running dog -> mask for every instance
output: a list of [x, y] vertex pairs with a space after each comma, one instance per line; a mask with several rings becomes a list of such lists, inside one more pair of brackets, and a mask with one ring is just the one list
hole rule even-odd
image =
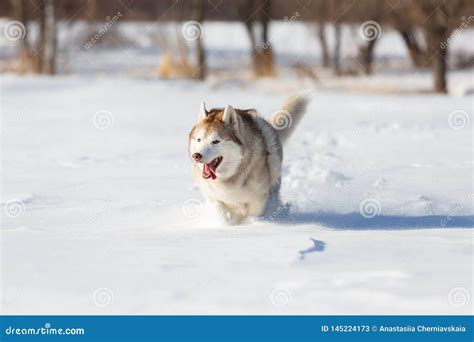
[[229, 105], [224, 108], [207, 110], [204, 101], [201, 105], [198, 120], [189, 135], [189, 154], [192, 160], [192, 174], [206, 200], [216, 203], [218, 210], [223, 218], [232, 225], [242, 223], [248, 216], [270, 218], [282, 206], [279, 194], [281, 179], [281, 168], [283, 157], [282, 145], [286, 142], [303, 116], [309, 98], [305, 95], [298, 95], [288, 98], [281, 108], [273, 114], [271, 118], [265, 119], [252, 109], [235, 109]]

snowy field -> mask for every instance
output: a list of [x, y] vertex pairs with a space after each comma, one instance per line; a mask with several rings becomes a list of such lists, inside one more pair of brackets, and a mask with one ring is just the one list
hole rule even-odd
[[[473, 157], [473, 96], [420, 94], [405, 92], [394, 94], [355, 92], [289, 79], [253, 81], [248, 80], [166, 81], [150, 77], [131, 77], [128, 73], [97, 75], [90, 73], [57, 76], [53, 78], [6, 74], [1, 77], [2, 197], [3, 212], [1, 232], [2, 279], [2, 313], [9, 314], [471, 314], [474, 215], [472, 177]], [[217, 220], [192, 181], [186, 138], [196, 119], [200, 102], [204, 99], [209, 106], [255, 107], [263, 116], [270, 116], [287, 95], [302, 89], [314, 89], [314, 98], [298, 130], [285, 147], [281, 198], [291, 206], [290, 217], [278, 222], [249, 222], [240, 226], [224, 226]], [[449, 81], [472, 86], [472, 70], [453, 73]], [[423, 88], [430, 86], [429, 74], [407, 75]], [[396, 84], [400, 75], [375, 75]], [[351, 86], [357, 87], [359, 78], [353, 78]]]

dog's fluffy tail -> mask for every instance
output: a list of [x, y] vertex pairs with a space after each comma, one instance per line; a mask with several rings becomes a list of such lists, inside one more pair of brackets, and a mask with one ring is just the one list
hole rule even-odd
[[277, 131], [281, 141], [283, 145], [291, 135], [295, 129], [301, 119], [305, 113], [306, 107], [310, 99], [310, 94], [305, 93], [292, 96], [285, 100], [285, 101], [279, 110], [276, 111], [268, 120], [272, 127]]

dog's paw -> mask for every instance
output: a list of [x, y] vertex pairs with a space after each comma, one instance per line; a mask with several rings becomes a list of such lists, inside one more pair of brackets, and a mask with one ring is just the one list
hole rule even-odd
[[235, 214], [229, 211], [226, 211], [224, 215], [225, 215], [225, 220], [228, 224], [232, 225], [236, 225], [241, 224], [244, 220], [245, 218], [239, 215], [235, 215]]

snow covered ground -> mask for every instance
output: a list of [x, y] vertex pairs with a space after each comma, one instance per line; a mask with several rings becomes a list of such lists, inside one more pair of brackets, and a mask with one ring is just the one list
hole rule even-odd
[[[423, 95], [379, 96], [317, 91], [306, 117], [294, 138], [286, 145], [282, 195], [293, 207], [287, 223], [256, 222], [236, 227], [221, 226], [213, 220], [191, 180], [187, 148], [187, 134], [194, 121], [201, 98], [213, 106], [228, 104], [254, 106], [267, 116], [277, 108], [285, 94], [267, 90], [264, 84], [214, 89], [200, 83], [64, 77], [54, 79], [5, 77], [2, 84], [3, 202], [12, 217], [4, 216], [2, 227], [3, 281], [4, 312], [9, 313], [422, 313], [468, 313], [471, 305], [453, 306], [447, 297], [452, 289], [461, 288], [472, 294], [472, 126], [453, 130], [447, 119], [454, 110], [470, 112], [473, 99]], [[106, 292], [98, 300], [114, 299], [105, 307], [93, 305], [96, 288]], [[360, 206], [367, 198], [364, 216], [379, 215], [368, 219], [360, 215]], [[97, 112], [110, 121], [93, 120]], [[25, 205], [15, 210], [13, 199]]]
[[[472, 314], [473, 239], [474, 214], [472, 178], [473, 156], [472, 97], [404, 93], [392, 94], [353, 92], [312, 84], [315, 96], [300, 127], [285, 148], [282, 197], [292, 207], [288, 219], [278, 222], [250, 222], [238, 227], [220, 225], [192, 182], [187, 151], [187, 134], [195, 121], [200, 101], [205, 100], [209, 107], [231, 104], [237, 107], [256, 107], [262, 115], [271, 115], [287, 95], [308, 87], [308, 83], [293, 79], [250, 81], [166, 81], [120, 74], [98, 76], [89, 73], [51, 77], [3, 75], [1, 80], [2, 194], [3, 215], [1, 228], [2, 284], [2, 313], [11, 314], [439, 314]], [[453, 76], [472, 85], [472, 69]], [[429, 75], [419, 74], [409, 76], [424, 86], [429, 86]], [[379, 76], [397, 83], [398, 75]], [[351, 86], [358, 86], [359, 79], [353, 78]]]

